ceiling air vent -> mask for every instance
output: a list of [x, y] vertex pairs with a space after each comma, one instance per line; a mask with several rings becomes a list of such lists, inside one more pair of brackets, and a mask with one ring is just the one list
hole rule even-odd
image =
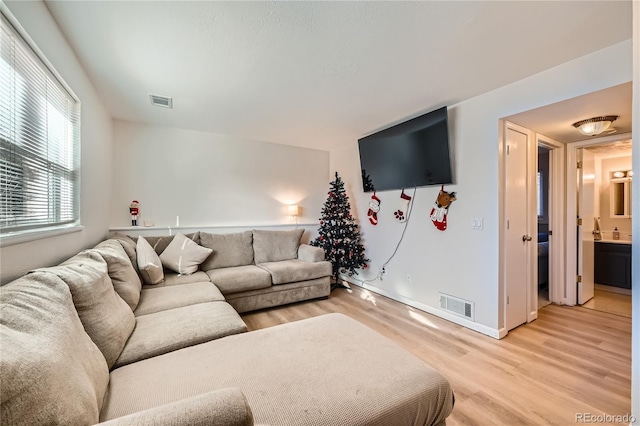
[[155, 106], [167, 108], [172, 108], [172, 98], [163, 96], [150, 94], [149, 96], [151, 101], [151, 104]]

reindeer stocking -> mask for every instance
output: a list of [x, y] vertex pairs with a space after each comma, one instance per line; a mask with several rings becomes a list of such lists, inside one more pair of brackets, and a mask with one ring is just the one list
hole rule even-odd
[[456, 192], [448, 192], [444, 191], [444, 186], [442, 185], [436, 200], [435, 204], [430, 213], [430, 217], [435, 226], [438, 230], [442, 231], [446, 230], [447, 226], [447, 215], [449, 207], [452, 202], [456, 200]]

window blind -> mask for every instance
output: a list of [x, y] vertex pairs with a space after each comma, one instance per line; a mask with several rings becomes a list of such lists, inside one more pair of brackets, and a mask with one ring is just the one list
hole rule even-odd
[[65, 88], [3, 14], [0, 38], [0, 235], [5, 235], [16, 232], [47, 227], [68, 225], [79, 222], [79, 155], [80, 147], [79, 134], [80, 112], [79, 103]]

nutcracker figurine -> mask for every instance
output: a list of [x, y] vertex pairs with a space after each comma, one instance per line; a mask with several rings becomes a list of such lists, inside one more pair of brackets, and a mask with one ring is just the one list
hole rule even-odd
[[130, 205], [129, 208], [130, 213], [131, 217], [132, 226], [137, 226], [137, 220], [139, 212], [139, 203], [137, 200], [133, 200]]

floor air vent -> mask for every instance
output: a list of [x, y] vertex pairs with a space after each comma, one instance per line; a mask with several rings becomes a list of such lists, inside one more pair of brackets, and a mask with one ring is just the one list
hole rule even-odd
[[452, 296], [441, 293], [439, 293], [440, 301], [440, 308], [446, 311], [454, 314], [458, 316], [466, 318], [474, 322], [474, 302], [469, 301], [465, 300]]
[[155, 106], [163, 107], [168, 108], [172, 108], [172, 98], [163, 96], [150, 94], [149, 96], [151, 101], [151, 104]]

